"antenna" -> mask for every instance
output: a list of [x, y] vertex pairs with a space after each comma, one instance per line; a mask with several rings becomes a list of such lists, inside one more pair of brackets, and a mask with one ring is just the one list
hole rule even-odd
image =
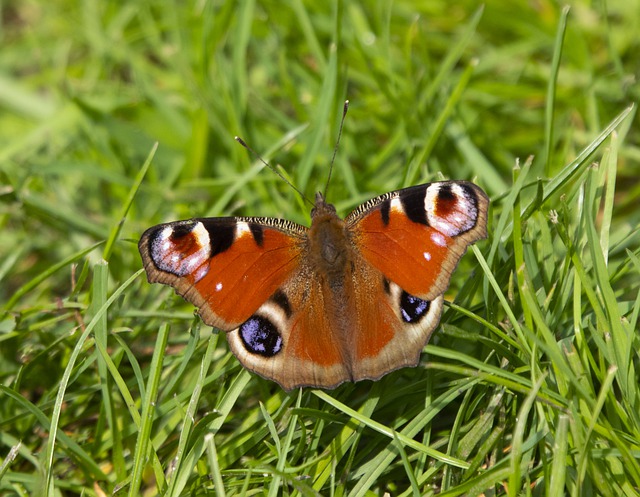
[[[267, 167], [295, 191], [299, 194], [302, 199], [313, 206], [316, 205], [308, 199], [301, 190], [300, 190], [293, 184], [276, 168], [267, 162], [251, 147], [239, 136], [235, 136], [234, 139], [241, 145], [255, 156], [263, 165]], [[329, 168], [329, 172], [325, 186], [323, 197], [326, 198], [327, 193], [336, 156], [341, 137], [345, 119], [349, 106], [349, 100], [345, 100], [337, 138], [334, 148]]]
[[338, 134], [334, 148], [332, 158], [330, 163], [329, 172], [326, 183], [323, 196], [325, 198], [327, 197], [328, 187], [330, 182], [332, 171], [341, 137], [342, 132], [345, 119], [348, 110], [349, 104], [349, 100], [345, 100], [343, 108], [343, 111]]
[[299, 194], [302, 199], [313, 206], [315, 204], [309, 200], [306, 196], [279, 171], [275, 167], [268, 163], [252, 148], [241, 138], [238, 136], [234, 136], [235, 140], [251, 153], [261, 162], [273, 172], [288, 185], [295, 191]]

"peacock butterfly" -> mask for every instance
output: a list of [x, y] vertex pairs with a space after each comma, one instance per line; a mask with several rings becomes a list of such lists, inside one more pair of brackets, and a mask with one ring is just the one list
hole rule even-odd
[[419, 185], [387, 193], [363, 203], [343, 220], [318, 192], [308, 228], [283, 219], [251, 217], [198, 218], [153, 226], [144, 233], [138, 245], [149, 281], [171, 285], [177, 293], [199, 308], [199, 314], [207, 325], [226, 331], [230, 348], [246, 368], [280, 384], [286, 390], [304, 386], [332, 389], [344, 382], [378, 378], [398, 368], [418, 365], [421, 351], [439, 321], [451, 274], [469, 245], [487, 236], [488, 197], [476, 184], [463, 181], [447, 181]]

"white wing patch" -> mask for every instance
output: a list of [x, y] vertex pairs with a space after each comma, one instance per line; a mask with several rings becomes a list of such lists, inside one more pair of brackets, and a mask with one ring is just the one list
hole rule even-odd
[[151, 243], [150, 251], [150, 255], [154, 263], [158, 269], [175, 275], [181, 277], [193, 273], [196, 267], [195, 280], [198, 281], [205, 276], [208, 271], [208, 264], [206, 264], [210, 258], [211, 252], [211, 247], [209, 233], [201, 222], [197, 222], [191, 231], [182, 236], [188, 236], [193, 238], [192, 244], [196, 249], [185, 255], [175, 247], [177, 242], [171, 239], [175, 229], [171, 226], [165, 227]]
[[[476, 224], [478, 217], [478, 210], [472, 194], [462, 185], [454, 183], [448, 183], [446, 184], [433, 184], [428, 187], [425, 197], [425, 208], [429, 225], [448, 237], [455, 237], [473, 228]], [[447, 209], [438, 209], [438, 202], [449, 204]], [[445, 187], [449, 190], [447, 198], [441, 198], [442, 191]], [[439, 210], [444, 210], [448, 212], [444, 215], [438, 214]], [[439, 242], [434, 239], [435, 244]]]

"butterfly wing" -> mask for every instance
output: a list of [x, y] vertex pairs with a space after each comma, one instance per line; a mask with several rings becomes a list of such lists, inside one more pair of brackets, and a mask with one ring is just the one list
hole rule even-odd
[[313, 272], [309, 265], [303, 262], [295, 273], [252, 316], [237, 329], [226, 334], [231, 349], [245, 367], [262, 376], [278, 383], [287, 390], [302, 386], [332, 388], [350, 378], [348, 359], [345, 354], [344, 342], [336, 328], [335, 315], [332, 311], [330, 298], [327, 294], [318, 273]]
[[443, 305], [443, 296], [439, 295], [429, 300], [423, 300], [409, 294], [398, 285], [389, 280], [379, 271], [363, 259], [359, 274], [369, 276], [365, 281], [370, 282], [366, 291], [356, 293], [355, 314], [357, 321], [354, 331], [351, 359], [354, 365], [354, 381], [362, 379], [377, 379], [386, 374], [397, 369], [417, 365], [423, 348], [439, 321]]
[[472, 183], [460, 181], [448, 181], [415, 186], [383, 195], [368, 201], [351, 213], [345, 221], [353, 231], [353, 242], [366, 261], [381, 272], [388, 279], [410, 295], [429, 302], [445, 292], [448, 287], [451, 274], [469, 245], [487, 236], [487, 214], [489, 199], [481, 189]]
[[488, 198], [478, 186], [466, 182], [440, 182], [413, 187], [382, 195], [362, 205], [346, 218], [346, 222], [351, 231], [354, 250], [361, 258], [356, 276], [359, 286], [365, 286], [366, 290], [355, 293], [355, 313], [357, 320], [354, 330], [352, 361], [355, 366], [355, 379], [369, 378], [375, 379], [393, 370], [418, 364], [422, 349], [439, 322], [443, 305], [443, 295], [448, 286], [451, 274], [468, 245], [486, 236]]
[[176, 292], [199, 308], [199, 313], [206, 324], [226, 331], [234, 329], [247, 320], [290, 276], [298, 266], [306, 237], [307, 229], [294, 223], [270, 218], [205, 218], [174, 222], [152, 227], [144, 233], [139, 243], [139, 248], [149, 282], [158, 282], [172, 286]]
[[442, 308], [442, 295], [421, 306], [407, 300], [407, 294], [355, 253], [340, 287], [330, 286], [321, 273], [314, 270], [305, 260], [294, 275], [245, 322], [237, 329], [227, 333], [227, 340], [232, 350], [246, 368], [280, 384], [286, 390], [303, 386], [333, 388], [344, 382], [378, 378], [394, 369], [417, 364], [422, 347], [439, 319]]

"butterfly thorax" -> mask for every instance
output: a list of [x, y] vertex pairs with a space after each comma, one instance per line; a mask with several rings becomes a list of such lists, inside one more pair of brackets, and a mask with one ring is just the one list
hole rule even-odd
[[325, 202], [322, 194], [317, 193], [315, 205], [312, 211], [312, 221], [309, 233], [309, 261], [320, 274], [326, 275], [330, 287], [334, 288], [342, 286], [347, 273], [346, 269], [349, 262], [350, 254], [348, 236], [344, 221], [338, 217], [334, 206]]

